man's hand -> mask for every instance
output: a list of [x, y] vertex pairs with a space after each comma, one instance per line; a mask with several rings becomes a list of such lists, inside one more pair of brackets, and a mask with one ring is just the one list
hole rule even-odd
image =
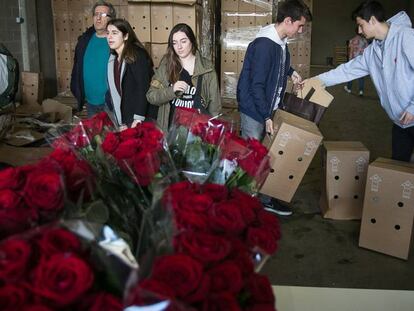
[[403, 125], [407, 125], [413, 122], [414, 120], [414, 115], [410, 113], [407, 111], [406, 111], [401, 115], [400, 119], [400, 123]]
[[266, 134], [268, 134], [272, 136], [273, 134], [274, 136], [273, 120], [271, 119], [267, 119], [269, 120], [266, 120], [265, 124], [266, 130]]
[[291, 78], [293, 83], [293, 84], [297, 85], [295, 84], [301, 84], [302, 82], [302, 78], [295, 70], [292, 74]]
[[135, 128], [140, 122], [141, 124], [141, 120], [134, 120], [131, 125], [131, 128]]

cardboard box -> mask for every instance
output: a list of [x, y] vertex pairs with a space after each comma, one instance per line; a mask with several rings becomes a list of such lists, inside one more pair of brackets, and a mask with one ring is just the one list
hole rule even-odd
[[361, 219], [366, 177], [369, 160], [369, 151], [361, 142], [353, 141], [325, 141], [323, 145], [322, 156], [322, 187], [320, 201], [320, 206], [323, 217], [333, 219], [343, 220], [348, 219]]
[[167, 43], [163, 44], [159, 44], [153, 43], [151, 45], [151, 55], [154, 65], [155, 68], [158, 68], [160, 62], [163, 56], [166, 54], [168, 45]]
[[149, 3], [130, 3], [128, 7], [129, 9], [129, 21], [138, 38], [142, 42], [151, 42], [151, 9]]
[[286, 202], [290, 202], [298, 187], [318, 148], [323, 138], [323, 137], [315, 123], [301, 118], [281, 110], [277, 110], [273, 120], [275, 128], [277, 128], [276, 134], [271, 137], [267, 135], [262, 143], [269, 149], [271, 171], [259, 192], [268, 195]]
[[22, 104], [31, 104], [40, 103], [43, 99], [43, 80], [42, 73], [31, 72], [27, 72], [23, 71], [22, 74]]
[[159, 3], [151, 3], [151, 43], [164, 43], [168, 42], [168, 38], [171, 30], [173, 26], [173, 7], [171, 4]]
[[359, 246], [403, 259], [407, 259], [409, 254], [412, 236], [412, 232], [414, 216], [414, 164], [387, 159], [379, 158], [369, 165], [366, 184], [360, 235]]

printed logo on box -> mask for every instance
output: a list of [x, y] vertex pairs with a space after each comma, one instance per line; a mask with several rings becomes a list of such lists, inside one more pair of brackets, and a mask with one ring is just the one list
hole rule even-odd
[[292, 134], [291, 136], [290, 132], [287, 131], [285, 132], [280, 135], [281, 139], [279, 143], [279, 146], [283, 147], [287, 147], [286, 146], [288, 142], [292, 137]]
[[355, 161], [356, 165], [356, 171], [359, 173], [363, 173], [365, 170], [366, 165], [367, 161], [364, 157], [360, 156], [362, 157], [359, 158]]
[[304, 150], [304, 155], [308, 156], [312, 155], [314, 151], [318, 146], [318, 144], [314, 141], [310, 141], [306, 143], [305, 152]]
[[342, 162], [335, 156], [333, 157], [332, 157], [330, 161], [331, 165], [331, 168], [332, 172], [338, 172], [339, 163]]
[[378, 192], [379, 190], [380, 183], [382, 182], [382, 178], [377, 174], [376, 174], [371, 177], [370, 176], [371, 184], [371, 191], [374, 192]]
[[402, 197], [406, 199], [410, 199], [412, 194], [413, 188], [414, 190], [414, 185], [411, 181], [407, 180], [402, 184], [401, 185], [403, 188]]

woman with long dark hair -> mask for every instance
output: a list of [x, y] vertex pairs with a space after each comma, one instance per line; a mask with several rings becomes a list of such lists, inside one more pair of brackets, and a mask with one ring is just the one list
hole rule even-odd
[[221, 106], [217, 76], [213, 64], [208, 60], [202, 56], [198, 50], [197, 43], [193, 30], [186, 24], [181, 23], [174, 26], [169, 35], [167, 52], [162, 59], [159, 67], [156, 71], [151, 83], [147, 96], [148, 101], [152, 104], [160, 107], [158, 115], [158, 123], [164, 130], [168, 129], [170, 123], [174, 112], [175, 107], [182, 107], [199, 109], [212, 115], [216, 115], [221, 111]]
[[134, 127], [137, 123], [149, 118], [156, 119], [157, 108], [149, 104], [146, 98], [146, 94], [148, 90], [153, 72], [153, 66], [151, 58], [127, 21], [123, 19], [113, 19], [108, 22], [107, 29], [107, 40], [110, 48], [111, 54], [108, 64], [108, 78], [110, 101], [112, 110], [119, 126], [125, 126]]

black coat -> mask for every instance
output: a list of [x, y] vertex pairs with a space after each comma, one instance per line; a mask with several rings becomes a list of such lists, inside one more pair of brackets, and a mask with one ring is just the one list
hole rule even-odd
[[78, 110], [81, 111], [85, 102], [85, 97], [83, 75], [83, 64], [85, 52], [90, 40], [95, 33], [96, 32], [93, 26], [85, 31], [78, 39], [78, 42], [75, 49], [74, 62], [71, 77], [71, 83], [70, 88], [72, 93], [77, 100], [78, 104]]
[[[146, 97], [146, 94], [149, 88], [151, 79], [153, 75], [152, 61], [147, 52], [144, 49], [136, 47], [137, 59], [133, 64], [125, 63], [125, 70], [122, 77], [121, 84], [121, 109], [122, 123], [130, 126], [134, 119], [134, 115], [136, 115], [156, 120], [157, 117], [158, 107], [149, 104]], [[108, 92], [110, 100], [107, 104], [112, 112], [114, 109], [114, 101], [112, 93], [116, 91], [109, 82], [109, 90]], [[112, 72], [108, 69], [108, 81], [114, 78], [110, 76]], [[113, 66], [113, 56], [111, 56], [109, 66]]]

